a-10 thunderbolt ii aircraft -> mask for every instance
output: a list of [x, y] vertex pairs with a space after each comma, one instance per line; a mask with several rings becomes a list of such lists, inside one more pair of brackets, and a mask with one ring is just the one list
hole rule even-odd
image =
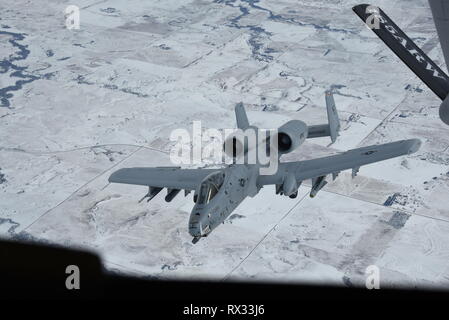
[[[111, 174], [108, 182], [148, 186], [149, 190], [142, 200], [146, 198], [150, 201], [164, 188], [168, 190], [165, 199], [169, 203], [183, 188], [186, 195], [194, 190], [194, 204], [188, 224], [189, 233], [193, 238], [193, 243], [208, 235], [227, 218], [246, 197], [253, 197], [257, 195], [261, 188], [267, 185], [275, 185], [276, 194], [284, 195], [294, 199], [297, 195], [299, 186], [305, 179], [311, 179], [312, 183], [310, 196], [314, 197], [327, 183], [326, 176], [331, 174], [334, 180], [341, 171], [351, 169], [353, 177], [357, 174], [360, 166], [416, 152], [420, 148], [421, 142], [416, 139], [406, 140], [355, 149], [335, 155], [310, 160], [290, 162], [280, 162], [280, 156], [296, 149], [308, 138], [330, 136], [333, 142], [337, 137], [340, 125], [333, 97], [331, 92], [326, 92], [326, 100], [328, 119], [328, 124], [322, 125], [307, 126], [304, 122], [297, 120], [292, 120], [280, 127], [275, 135], [277, 142], [277, 171], [270, 175], [260, 175], [260, 164], [234, 163], [221, 169], [182, 169], [178, 167], [132, 168], [123, 168]], [[249, 124], [243, 104], [239, 103], [235, 108], [238, 128], [244, 130], [259, 130]], [[233, 157], [237, 149], [235, 137], [231, 140]]]

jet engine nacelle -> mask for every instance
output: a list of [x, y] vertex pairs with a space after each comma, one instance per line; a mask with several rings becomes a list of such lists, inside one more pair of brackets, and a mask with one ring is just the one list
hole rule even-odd
[[331, 91], [326, 91], [326, 102], [328, 118], [328, 124], [324, 125], [316, 125], [309, 128], [303, 121], [297, 120], [292, 120], [286, 123], [276, 130], [274, 134], [272, 130], [260, 130], [256, 127], [250, 125], [244, 108], [242, 103], [238, 103], [235, 108], [236, 117], [238, 130], [226, 138], [223, 147], [226, 156], [232, 158], [237, 159], [241, 158], [250, 160], [251, 159], [264, 160], [265, 156], [269, 156], [270, 158], [291, 152], [300, 146], [308, 137], [315, 138], [326, 136], [330, 136], [333, 143], [337, 137], [340, 126], [339, 118], [336, 111], [334, 99]]
[[[280, 127], [273, 137], [277, 143], [277, 151], [279, 155], [285, 154], [291, 152], [297, 148], [307, 139], [308, 133], [308, 128], [306, 124], [299, 120], [291, 120]], [[258, 140], [257, 136], [259, 132], [257, 128], [250, 126], [246, 131], [239, 130], [229, 136], [224, 143], [224, 151], [227, 156], [237, 158], [246, 154], [250, 150], [256, 150]], [[270, 138], [263, 140], [268, 151], [270, 147]]]
[[303, 122], [299, 120], [291, 120], [279, 128], [276, 136], [278, 153], [283, 154], [289, 153], [299, 147], [307, 138], [308, 133], [308, 129], [307, 125]]

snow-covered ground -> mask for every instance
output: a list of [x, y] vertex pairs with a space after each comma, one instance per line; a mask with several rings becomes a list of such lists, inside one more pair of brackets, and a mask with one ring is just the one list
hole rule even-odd
[[[110, 270], [162, 278], [187, 278], [242, 279], [313, 282], [347, 285], [364, 285], [366, 267], [374, 264], [380, 268], [381, 286], [449, 287], [449, 128], [438, 119], [439, 101], [360, 20], [350, 9], [359, 1], [349, 0], [260, 0], [158, 0], [115, 0], [47, 1], [3, 0], [0, 4], [0, 219], [0, 235], [5, 238], [30, 239], [92, 249], [99, 252]], [[309, 186], [304, 184], [297, 199], [276, 196], [273, 188], [264, 188], [257, 197], [245, 200], [230, 219], [194, 246], [187, 230], [188, 217], [193, 206], [192, 198], [180, 196], [167, 205], [160, 196], [149, 203], [136, 203], [147, 191], [145, 187], [107, 184], [109, 174], [120, 167], [169, 165], [170, 133], [175, 128], [190, 128], [192, 121], [199, 120], [208, 128], [231, 128], [235, 126], [233, 110], [235, 103], [243, 101], [253, 124], [270, 129], [292, 119], [300, 119], [310, 124], [326, 123], [324, 91], [332, 87], [342, 123], [341, 135], [335, 144], [324, 138], [308, 141], [284, 160], [310, 159], [357, 147], [418, 137], [424, 144], [416, 154], [363, 167], [355, 179], [345, 172], [313, 199], [308, 198]], [[381, 6], [439, 65], [443, 63], [427, 0], [400, 1], [372, 0], [373, 4]], [[70, 4], [81, 7], [80, 30], [68, 30], [64, 24], [64, 9]]]

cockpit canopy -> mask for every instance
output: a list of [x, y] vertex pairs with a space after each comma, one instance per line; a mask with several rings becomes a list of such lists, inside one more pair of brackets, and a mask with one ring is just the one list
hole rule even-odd
[[197, 204], [208, 204], [219, 191], [223, 184], [225, 176], [224, 172], [220, 171], [221, 172], [216, 172], [211, 174], [204, 179], [200, 186], [199, 191], [198, 197]]

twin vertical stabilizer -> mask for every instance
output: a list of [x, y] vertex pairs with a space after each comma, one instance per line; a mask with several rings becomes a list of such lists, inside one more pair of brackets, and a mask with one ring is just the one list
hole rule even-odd
[[328, 90], [325, 95], [328, 120], [328, 124], [318, 125], [313, 125], [308, 127], [308, 138], [315, 138], [329, 136], [334, 144], [336, 140], [340, 129], [340, 122], [336, 108], [335, 102], [334, 100], [332, 91]]
[[[307, 132], [307, 138], [330, 137], [333, 143], [335, 142], [338, 136], [340, 128], [340, 122], [337, 111], [332, 91], [327, 89], [325, 96], [326, 105], [328, 121], [328, 124], [317, 125], [307, 126], [306, 130]], [[240, 102], [235, 106], [235, 110], [237, 126], [240, 130], [245, 130], [251, 127], [248, 120], [243, 104]]]

